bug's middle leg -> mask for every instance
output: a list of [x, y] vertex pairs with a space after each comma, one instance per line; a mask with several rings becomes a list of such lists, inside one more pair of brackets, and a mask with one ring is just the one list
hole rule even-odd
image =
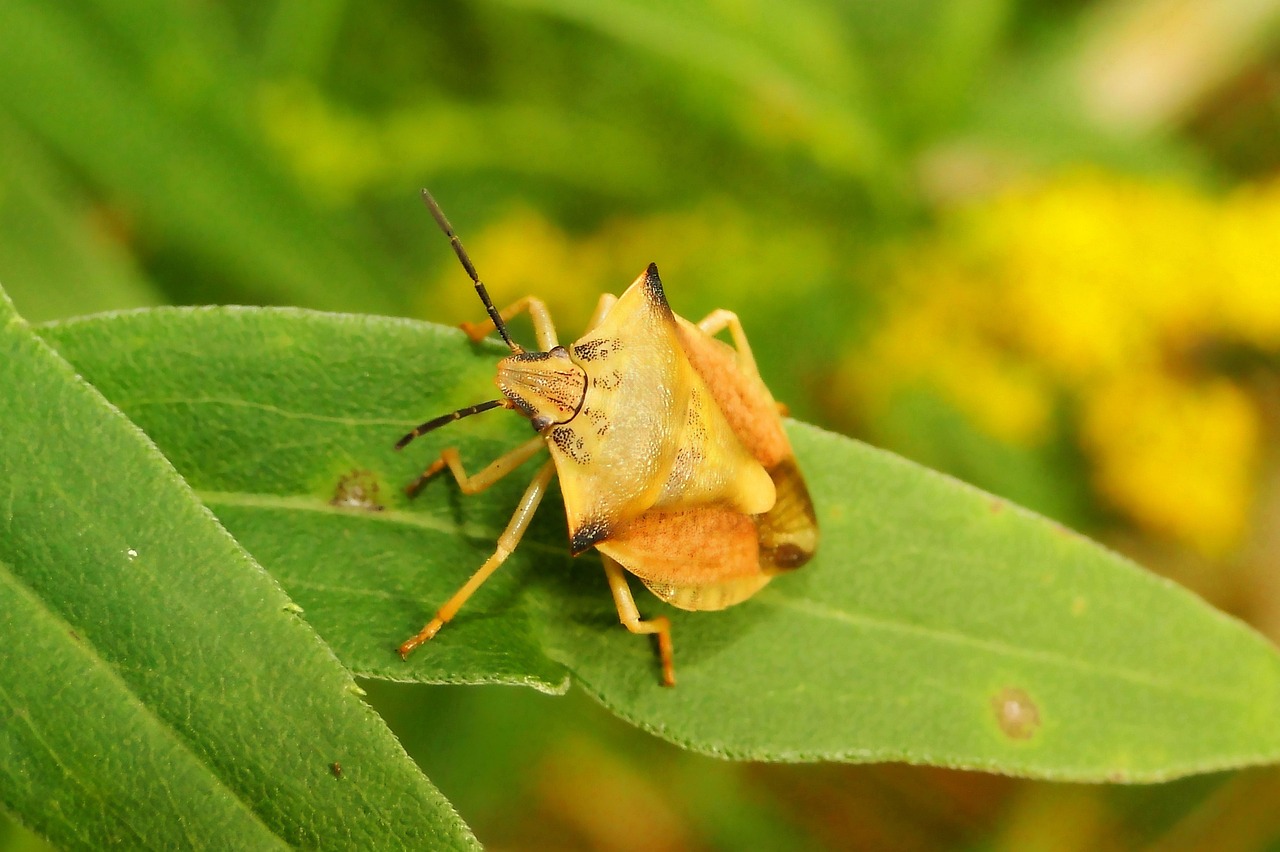
[[586, 327], [586, 331], [590, 331], [596, 328], [603, 320], [609, 311], [617, 301], [617, 297], [609, 293], [605, 293], [600, 296], [595, 309]]
[[442, 451], [441, 456], [424, 470], [422, 474], [405, 488], [406, 495], [414, 497], [427, 481], [447, 467], [450, 471], [464, 494], [472, 495], [482, 492], [523, 464], [546, 445], [541, 436], [536, 436], [497, 458], [476, 474], [470, 475], [465, 471], [458, 449], [453, 446]]
[[621, 623], [631, 632], [637, 634], [656, 634], [657, 638], [664, 686], [674, 686], [675, 682], [670, 620], [664, 615], [646, 621], [641, 618], [625, 576], [624, 570], [619, 563], [605, 555], [601, 554], [604, 567]]
[[[533, 324], [536, 338], [541, 351], [548, 351], [558, 345], [558, 339], [550, 313], [543, 301], [535, 296], [526, 296], [513, 303], [499, 312], [504, 323], [523, 312], [529, 313]], [[464, 322], [460, 326], [472, 341], [479, 342], [495, 329], [494, 320], [488, 318], [476, 323]]]
[[434, 617], [413, 637], [401, 644], [396, 650], [403, 659], [417, 647], [433, 638], [442, 627], [453, 618], [462, 606], [474, 593], [508, 558], [521, 540], [549, 484], [555, 475], [554, 462], [548, 461], [539, 470], [526, 490], [514, 514], [497, 542], [494, 552], [459, 590], [444, 604], [438, 609]]

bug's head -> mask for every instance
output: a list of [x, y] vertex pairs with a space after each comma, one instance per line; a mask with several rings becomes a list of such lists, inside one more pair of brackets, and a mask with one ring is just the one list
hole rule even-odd
[[553, 425], [566, 422], [576, 416], [585, 398], [587, 379], [581, 367], [573, 362], [564, 346], [557, 346], [546, 352], [519, 352], [502, 359], [498, 364], [496, 382], [504, 397], [529, 418], [535, 430], [540, 432]]
[[528, 352], [512, 340], [502, 316], [495, 308], [468, 255], [441, 209], [425, 188], [421, 196], [441, 229], [449, 239], [457, 257], [473, 282], [494, 326], [512, 353], [498, 363], [496, 381], [504, 398], [469, 406], [425, 422], [401, 438], [395, 449], [401, 449], [417, 437], [463, 418], [501, 407], [517, 409], [528, 418], [536, 431], [541, 432], [557, 424], [566, 422], [576, 416], [583, 403], [587, 382], [585, 372], [572, 360], [564, 347], [556, 346], [546, 352]]

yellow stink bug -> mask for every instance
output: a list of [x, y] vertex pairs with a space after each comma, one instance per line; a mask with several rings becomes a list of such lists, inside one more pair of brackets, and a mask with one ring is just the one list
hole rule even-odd
[[[620, 619], [631, 633], [657, 634], [664, 685], [675, 685], [670, 624], [665, 616], [642, 620], [622, 569], [637, 575], [658, 598], [685, 610], [718, 610], [747, 599], [777, 574], [802, 566], [815, 552], [818, 534], [814, 509], [781, 422], [779, 409], [760, 377], [741, 325], [733, 313], [718, 309], [696, 325], [671, 312], [655, 265], [650, 265], [620, 297], [602, 295], [586, 335], [569, 347], [561, 346], [544, 303], [530, 295], [497, 312], [466, 251], [434, 199], [424, 189], [423, 198], [452, 245], [488, 313], [488, 321], [462, 326], [474, 342], [496, 329], [512, 352], [498, 363], [496, 382], [503, 396], [425, 422], [397, 442], [398, 450], [420, 435], [467, 416], [500, 407], [516, 410], [529, 419], [537, 435], [469, 476], [455, 447], [447, 449], [406, 491], [412, 496], [428, 479], [447, 467], [465, 494], [479, 493], [546, 448], [552, 457], [539, 468], [491, 556], [418, 634], [397, 648], [402, 657], [433, 637], [514, 550], [553, 476], [559, 475], [573, 556], [595, 547], [601, 556]], [[529, 352], [513, 342], [504, 323], [523, 311], [531, 316], [540, 351]], [[733, 347], [711, 336], [728, 328]]]

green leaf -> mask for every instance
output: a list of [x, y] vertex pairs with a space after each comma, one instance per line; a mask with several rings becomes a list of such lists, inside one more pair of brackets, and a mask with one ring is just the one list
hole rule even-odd
[[0, 292], [0, 595], [0, 803], [57, 844], [69, 848], [205, 848], [210, 843], [237, 849], [326, 846], [360, 848], [472, 846], [472, 839], [451, 808], [414, 766], [379, 719], [360, 701], [354, 681], [296, 613], [296, 606], [218, 524], [150, 442], [31, 331]]
[[447, 443], [456, 444], [472, 470], [530, 434], [523, 419], [501, 411], [456, 424], [396, 454], [390, 447], [401, 433], [425, 418], [490, 396], [495, 346], [470, 346], [458, 332], [418, 323], [279, 310], [164, 309], [49, 326], [44, 332], [57, 348], [155, 439], [213, 510], [307, 610], [307, 617], [349, 667], [368, 676], [433, 681], [526, 683], [546, 690], [564, 689], [566, 671], [612, 710], [661, 736], [710, 754], [768, 760], [910, 761], [1060, 779], [1138, 781], [1270, 761], [1280, 756], [1280, 655], [1258, 635], [1182, 590], [1050, 522], [958, 482], [856, 442], [796, 423], [791, 432], [820, 513], [823, 539], [818, 558], [797, 573], [779, 578], [750, 601], [720, 613], [676, 613], [642, 593], [641, 613], [673, 616], [678, 687], [661, 689], [650, 644], [620, 628], [595, 556], [568, 559], [561, 510], [550, 499], [516, 554], [436, 639], [403, 664], [392, 652], [486, 557], [534, 466], [480, 496], [463, 498], [448, 480], [433, 482], [412, 505], [398, 490]]

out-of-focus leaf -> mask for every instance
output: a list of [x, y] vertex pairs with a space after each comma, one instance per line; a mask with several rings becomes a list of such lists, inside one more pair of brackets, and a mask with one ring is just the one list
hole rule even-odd
[[868, 179], [885, 166], [886, 143], [867, 111], [865, 81], [852, 44], [845, 40], [837, 17], [829, 9], [806, 1], [780, 5], [757, 1], [729, 12], [710, 5], [673, 2], [638, 3], [633, 0], [501, 0], [508, 5], [551, 14], [600, 31], [617, 40], [721, 76], [738, 86], [752, 108], [743, 110], [744, 114], [772, 113], [788, 128], [787, 135], [801, 138], [815, 159], [836, 171]]
[[370, 848], [470, 847], [470, 833], [359, 697], [354, 681], [297, 615], [295, 605], [212, 518], [152, 443], [37, 337], [0, 295], [0, 583], [0, 803], [63, 848], [282, 848], [291, 846]]
[[[91, 17], [35, 0], [0, 3], [0, 77], [11, 82], [0, 89], [0, 107], [99, 184], [136, 221], [143, 239], [154, 237], [150, 248], [188, 254], [210, 268], [200, 270], [225, 289], [239, 288], [254, 298], [330, 308], [394, 311], [402, 306], [385, 284], [390, 279], [377, 256], [355, 259], [316, 216], [224, 111], [206, 104], [236, 103], [245, 115], [259, 93], [245, 86], [225, 86], [215, 67], [201, 66], [197, 53], [144, 52], [122, 41], [126, 34], [155, 47], [144, 35], [168, 25], [190, 37], [191, 33], [159, 12], [143, 25], [113, 28], [114, 38], [103, 38]], [[132, 20], [125, 4], [112, 4], [124, 10], [107, 18], [120, 26]], [[186, 7], [158, 3], [172, 15]]]
[[120, 249], [91, 227], [92, 208], [31, 140], [0, 117], [0, 161], [6, 164], [0, 175], [0, 280], [10, 288], [9, 295], [27, 319], [39, 321], [108, 310], [156, 305], [165, 301], [138, 272]]
[[1075, 780], [1147, 780], [1274, 760], [1280, 755], [1280, 656], [1261, 637], [1182, 590], [1054, 524], [969, 487], [847, 439], [799, 425], [791, 431], [821, 517], [822, 549], [813, 563], [723, 613], [674, 613], [644, 596], [643, 612], [673, 614], [679, 687], [660, 689], [651, 648], [620, 628], [594, 558], [567, 559], [562, 522], [549, 505], [515, 556], [442, 633], [405, 664], [390, 651], [481, 563], [514, 503], [522, 483], [509, 481], [482, 496], [462, 498], [448, 482], [434, 482], [413, 506], [397, 490], [445, 443], [456, 444], [473, 469], [529, 433], [519, 417], [499, 413], [456, 425], [398, 457], [389, 445], [418, 420], [487, 396], [495, 348], [468, 346], [459, 334], [421, 323], [286, 311], [160, 310], [51, 326], [49, 340], [150, 433], [220, 517], [304, 605], [315, 626], [355, 671], [381, 678], [527, 683], [548, 690], [562, 687], [565, 668], [614, 712], [666, 738], [711, 754], [769, 760], [900, 760]]

